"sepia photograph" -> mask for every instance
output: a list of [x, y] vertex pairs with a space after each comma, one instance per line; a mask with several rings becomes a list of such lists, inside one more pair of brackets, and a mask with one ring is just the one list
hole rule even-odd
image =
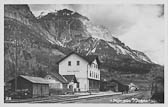
[[165, 29], [165, 4], [160, 3], [156, 4], [121, 4], [84, 4], [4, 4], [4, 87], [4, 103], [31, 103], [35, 104], [43, 103], [74, 104], [127, 104], [164, 104], [164, 100], [165, 96], [164, 91], [165, 90], [164, 83], [164, 70]]

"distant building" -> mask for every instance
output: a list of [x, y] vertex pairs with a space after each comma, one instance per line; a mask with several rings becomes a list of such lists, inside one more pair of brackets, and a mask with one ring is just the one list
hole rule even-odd
[[129, 90], [129, 86], [124, 84], [123, 84], [117, 80], [112, 79], [110, 80], [102, 82], [105, 83], [101, 85], [104, 85], [100, 87], [102, 87], [106, 90], [110, 90], [116, 92], [124, 92], [122, 93], [126, 92], [126, 94]]
[[67, 88], [73, 91], [74, 92], [79, 91], [79, 84], [75, 76], [76, 75], [63, 75], [63, 77], [65, 77], [68, 82]]
[[61, 75], [57, 73], [48, 72], [48, 73], [44, 78], [49, 81], [50, 81], [49, 88], [52, 89], [66, 89], [68, 84], [68, 81]]
[[44, 78], [50, 81], [49, 87], [51, 88], [49, 89], [60, 89], [64, 90], [68, 89], [72, 91], [77, 91], [78, 89], [78, 83], [76, 78], [75, 75], [61, 75], [57, 73], [55, 73], [49, 72]]
[[15, 79], [16, 79], [17, 85], [17, 90], [28, 90], [30, 92], [30, 96], [33, 97], [49, 96], [49, 84], [50, 82], [44, 79], [39, 77], [36, 77], [26, 76], [21, 75], [16, 78], [18, 79], [15, 78], [13, 79], [8, 82], [9, 83], [11, 83], [11, 89], [13, 89], [14, 90], [16, 85], [15, 83]]
[[99, 61], [98, 56], [94, 55], [84, 56], [82, 56], [76, 53], [73, 52], [71, 53], [62, 59], [58, 62], [59, 66], [59, 74], [62, 75], [75, 75], [76, 78], [79, 86], [79, 90], [81, 91], [98, 90], [99, 90], [100, 84], [100, 78]]

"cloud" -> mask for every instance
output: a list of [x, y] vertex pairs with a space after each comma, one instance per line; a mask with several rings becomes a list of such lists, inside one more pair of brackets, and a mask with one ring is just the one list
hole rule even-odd
[[[140, 10], [141, 14], [138, 15], [136, 24], [131, 27], [127, 32], [119, 36], [120, 40], [121, 40], [126, 44], [132, 48], [138, 50], [139, 50], [146, 53], [153, 61], [160, 64], [164, 64], [164, 31], [165, 33], [164, 24], [164, 19], [163, 14], [164, 13], [160, 13], [160, 7], [155, 6], [157, 7], [144, 7]], [[160, 15], [162, 14], [162, 16]]]
[[84, 8], [84, 5], [78, 4], [64, 4], [64, 6], [72, 10], [77, 11], [78, 11]]

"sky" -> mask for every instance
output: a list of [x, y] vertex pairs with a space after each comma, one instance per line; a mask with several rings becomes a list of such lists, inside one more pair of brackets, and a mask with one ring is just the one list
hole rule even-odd
[[42, 5], [36, 4], [29, 5], [29, 6], [35, 16], [38, 16], [43, 12], [47, 13], [66, 8], [71, 10], [76, 11], [83, 15], [88, 17], [92, 23], [105, 26], [118, 38], [128, 46], [134, 50], [138, 50], [143, 52], [154, 62], [163, 65], [164, 63], [164, 34], [165, 30], [164, 25], [164, 5], [160, 4], [54, 4], [40, 4]]

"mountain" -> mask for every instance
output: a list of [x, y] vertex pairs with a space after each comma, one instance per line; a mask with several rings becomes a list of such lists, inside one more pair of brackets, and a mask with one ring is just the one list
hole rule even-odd
[[[109, 29], [101, 25], [94, 25], [87, 17], [80, 14], [80, 13], [65, 9], [49, 13], [44, 15], [42, 14], [36, 18], [32, 13], [28, 5], [4, 5], [4, 30], [5, 34], [4, 37], [5, 43], [4, 41], [5, 62], [5, 81], [14, 76], [14, 72], [16, 69], [16, 63], [17, 65], [17, 71], [18, 75], [20, 74], [33, 75], [38, 75], [43, 76], [47, 72], [51, 71], [52, 72], [58, 71], [58, 65], [55, 63], [71, 51], [75, 51], [83, 55], [88, 55], [92, 54], [94, 55], [98, 55], [101, 62], [102, 75], [104, 74], [103, 70], [108, 70], [108, 72], [129, 73], [148, 73], [155, 64], [142, 52], [135, 50], [133, 50], [127, 46], [112, 34]], [[17, 54], [17, 60], [15, 59]]]
[[[58, 66], [54, 64], [61, 58], [66, 55], [64, 53], [57, 49], [51, 48], [51, 43], [54, 43], [55, 41], [51, 35], [46, 31], [42, 28], [38, 21], [34, 16], [27, 5], [5, 5], [4, 8], [4, 52], [5, 74], [5, 81], [8, 80], [13, 77], [16, 70], [16, 64], [18, 65], [17, 68], [17, 74], [35, 75], [42, 74], [41, 72], [49, 70], [58, 70]], [[16, 61], [16, 54], [17, 56], [17, 64]], [[16, 40], [17, 38], [17, 42], [16, 44]], [[16, 45], [17, 43], [17, 47], [16, 49]]]
[[121, 59], [121, 57], [128, 58], [141, 62], [148, 63], [152, 63], [152, 62], [144, 53], [134, 50], [131, 49], [123, 43], [118, 39], [114, 37], [112, 33], [106, 27], [99, 25], [94, 25], [90, 22], [88, 18], [79, 14], [80, 13], [75, 12], [65, 9], [56, 12], [50, 13], [46, 15], [39, 18], [38, 19], [42, 27], [52, 35], [58, 43], [56, 43], [63, 47], [67, 47], [74, 50], [77, 50], [82, 53], [89, 54], [96, 54], [100, 56], [102, 60], [106, 58], [115, 59]]

